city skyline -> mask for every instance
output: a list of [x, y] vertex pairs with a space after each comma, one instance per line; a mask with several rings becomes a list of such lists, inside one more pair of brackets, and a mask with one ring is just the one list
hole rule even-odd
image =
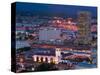
[[[15, 25], [15, 31], [12, 30], [12, 33], [16, 32], [15, 33], [15, 35], [13, 35], [12, 46], [12, 50], [14, 51], [15, 49], [15, 57], [11, 57], [13, 58], [17, 61], [11, 63], [14, 64], [15, 72], [19, 72], [17, 73], [24, 72], [30, 72], [43, 71], [62, 70], [66, 70], [92, 68], [96, 68], [97, 66], [97, 7], [82, 6], [66, 5], [49, 4], [33, 3], [16, 2], [16, 3], [12, 4], [14, 5], [16, 9], [11, 8], [15, 11], [12, 11], [15, 15], [14, 19], [12, 16], [12, 20], [16, 21], [15, 22], [15, 23], [11, 25]], [[15, 43], [15, 47], [14, 45], [13, 43]]]

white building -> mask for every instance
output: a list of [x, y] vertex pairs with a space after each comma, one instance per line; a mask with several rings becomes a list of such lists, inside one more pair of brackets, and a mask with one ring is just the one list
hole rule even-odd
[[38, 50], [34, 50], [34, 55], [32, 57], [35, 62], [42, 62], [53, 63], [58, 64], [61, 60], [61, 49], [59, 48], [54, 48], [56, 49], [51, 49], [45, 50], [47, 49]]
[[54, 28], [50, 27], [46, 27], [39, 30], [39, 41], [54, 41], [61, 38], [60, 36], [61, 34], [61, 29]]

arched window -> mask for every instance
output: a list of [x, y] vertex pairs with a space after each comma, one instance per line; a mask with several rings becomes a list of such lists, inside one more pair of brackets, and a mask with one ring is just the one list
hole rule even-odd
[[53, 58], [50, 58], [50, 63], [53, 63]]
[[36, 57], [36, 61], [39, 62], [39, 57]]
[[48, 58], [46, 56], [45, 61], [46, 62], [48, 62]]
[[41, 57], [41, 62], [43, 62], [43, 57]]

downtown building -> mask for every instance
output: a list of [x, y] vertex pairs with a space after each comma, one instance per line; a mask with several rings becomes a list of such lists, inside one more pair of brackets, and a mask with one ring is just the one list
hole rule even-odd
[[60, 43], [65, 42], [63, 41], [67, 39], [68, 40], [72, 40], [70, 39], [75, 38], [75, 34], [74, 31], [69, 30], [65, 29], [58, 28], [50, 27], [44, 27], [40, 29], [39, 32], [39, 41], [48, 42], [53, 42]]
[[47, 27], [45, 28], [45, 27], [39, 30], [39, 41], [54, 41], [58, 39], [61, 39], [60, 34], [61, 36], [61, 29], [51, 27]]
[[78, 28], [78, 33], [77, 38], [75, 42], [76, 43], [79, 45], [79, 44], [83, 44], [83, 45], [92, 43], [91, 42], [91, 13], [86, 11], [82, 11], [78, 13], [78, 24], [77, 22]]

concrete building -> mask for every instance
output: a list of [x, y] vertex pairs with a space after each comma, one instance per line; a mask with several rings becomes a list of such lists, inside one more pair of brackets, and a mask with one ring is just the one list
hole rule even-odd
[[39, 41], [55, 41], [56, 39], [60, 39], [61, 31], [61, 29], [59, 29], [51, 27], [44, 27], [44, 28], [39, 30]]

